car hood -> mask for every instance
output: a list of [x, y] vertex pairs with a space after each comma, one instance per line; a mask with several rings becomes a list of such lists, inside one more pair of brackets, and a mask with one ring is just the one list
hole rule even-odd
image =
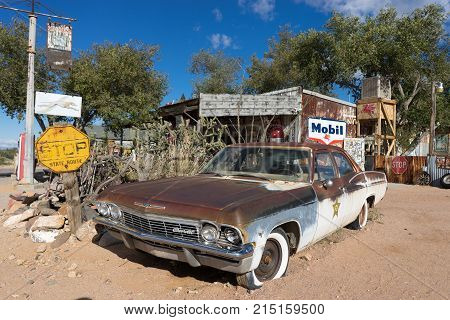
[[227, 208], [237, 209], [240, 204], [247, 203], [263, 199], [267, 199], [274, 194], [284, 191], [270, 183], [256, 179], [217, 177], [209, 175], [198, 175], [190, 177], [180, 177], [119, 185], [105, 190], [96, 199], [100, 201], [109, 201], [126, 208], [130, 208], [143, 213], [147, 213], [184, 218], [211, 220], [219, 220], [218, 216], [224, 212], [228, 212]]

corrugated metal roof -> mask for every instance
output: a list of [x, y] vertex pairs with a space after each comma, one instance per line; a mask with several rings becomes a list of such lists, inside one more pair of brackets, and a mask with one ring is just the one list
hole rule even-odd
[[322, 94], [312, 91], [303, 89], [303, 94], [305, 94], [314, 96], [327, 100], [335, 102], [341, 104], [349, 106], [354, 107], [356, 108], [356, 104], [352, 103], [336, 98], [332, 97]]

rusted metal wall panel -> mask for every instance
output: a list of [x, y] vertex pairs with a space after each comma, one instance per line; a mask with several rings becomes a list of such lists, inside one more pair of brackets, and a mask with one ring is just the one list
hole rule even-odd
[[352, 138], [356, 137], [356, 106], [351, 106], [347, 104], [343, 104], [312, 95], [303, 92], [302, 98], [301, 127], [301, 136], [303, 141], [307, 138], [308, 130], [308, 117], [319, 117], [345, 121], [347, 124], [347, 137]]
[[428, 164], [426, 170], [430, 175], [431, 177], [431, 183], [432, 185], [436, 185], [440, 184], [440, 180], [443, 175], [450, 173], [450, 156], [428, 156]]
[[388, 181], [393, 183], [414, 184], [416, 180], [427, 164], [427, 157], [423, 156], [406, 156], [407, 163], [407, 170], [402, 174], [395, 174], [392, 170], [392, 162], [395, 157], [391, 156], [387, 157], [381, 155], [376, 157], [376, 169], [384, 168]]
[[200, 117], [213, 117], [240, 116], [290, 115], [293, 115], [299, 113], [301, 109], [301, 98], [298, 96], [272, 95], [243, 95], [217, 94], [200, 94]]

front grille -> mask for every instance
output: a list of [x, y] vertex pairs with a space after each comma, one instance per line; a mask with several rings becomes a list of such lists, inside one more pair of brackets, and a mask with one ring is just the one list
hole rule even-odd
[[188, 241], [199, 242], [199, 230], [197, 226], [193, 225], [186, 224], [152, 219], [143, 217], [127, 212], [123, 212], [123, 221], [125, 225], [129, 227], [149, 234], [167, 237], [168, 238], [180, 239]]

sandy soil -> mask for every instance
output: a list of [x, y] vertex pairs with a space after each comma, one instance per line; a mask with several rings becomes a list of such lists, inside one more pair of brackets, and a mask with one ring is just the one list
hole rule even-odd
[[[49, 249], [39, 257], [36, 252], [38, 245], [25, 238], [17, 231], [9, 232], [0, 225], [0, 299], [7, 299], [448, 299], [450, 295], [450, 213], [450, 191], [429, 187], [398, 185], [391, 184], [385, 198], [371, 215], [375, 218], [364, 231], [352, 231], [344, 229], [291, 258], [287, 277], [265, 284], [263, 289], [251, 292], [237, 286], [233, 275], [208, 268], [193, 268], [185, 264], [158, 259], [145, 254], [128, 250], [121, 244], [103, 248], [89, 241], [72, 244], [67, 243], [55, 250]], [[68, 270], [74, 262], [80, 277], [70, 278]], [[309, 261], [302, 256], [307, 252], [313, 258]], [[3, 197], [8, 188], [0, 188]]]

